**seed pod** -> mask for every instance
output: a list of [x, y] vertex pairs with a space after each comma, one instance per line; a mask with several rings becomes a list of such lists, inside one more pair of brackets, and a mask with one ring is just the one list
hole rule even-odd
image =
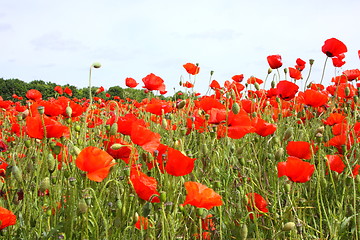
[[312, 65], [313, 65], [314, 61], [314, 59], [309, 59], [309, 64]]
[[285, 224], [284, 225], [282, 229], [284, 231], [290, 231], [296, 228], [296, 226], [294, 222], [288, 222]]
[[236, 102], [234, 102], [232, 106], [232, 111], [234, 114], [238, 114], [240, 111], [240, 107], [238, 103]]

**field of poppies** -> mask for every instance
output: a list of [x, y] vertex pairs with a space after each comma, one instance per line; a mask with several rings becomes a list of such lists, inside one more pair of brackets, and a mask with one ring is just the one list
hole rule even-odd
[[[269, 70], [265, 80], [252, 76], [244, 80], [243, 74], [235, 75], [221, 86], [215, 79], [209, 82], [209, 94], [199, 95], [193, 89], [200, 68], [198, 64], [187, 63], [182, 66], [189, 76], [188, 80], [180, 83], [182, 91], [171, 100], [162, 100], [156, 96], [139, 101], [111, 96], [106, 100], [97, 96], [104, 88], [100, 88], [93, 94], [90, 90], [88, 99], [71, 98], [71, 90], [56, 86], [53, 98], [45, 100], [37, 89], [30, 89], [25, 96], [14, 95], [12, 100], [0, 99], [0, 238], [11, 239], [360, 239], [360, 163], [358, 153], [360, 137], [359, 90], [360, 69], [342, 70], [347, 46], [338, 39], [332, 38], [325, 41], [321, 49], [325, 59], [324, 72], [334, 67], [343, 72], [331, 79], [313, 78], [310, 73], [315, 60], [304, 61], [299, 58], [294, 66], [284, 67], [280, 55], [268, 55]], [[144, 91], [159, 94], [166, 94], [166, 85], [158, 75], [150, 74], [142, 79]], [[139, 84], [134, 78], [126, 78], [126, 85], [134, 89]], [[98, 63], [91, 65], [89, 83], [91, 87], [91, 71], [102, 66]], [[272, 86], [265, 90], [267, 80]], [[327, 87], [322, 81], [331, 82]]]

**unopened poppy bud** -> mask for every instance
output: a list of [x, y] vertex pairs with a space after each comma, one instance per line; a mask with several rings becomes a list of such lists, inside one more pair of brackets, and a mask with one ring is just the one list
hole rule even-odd
[[100, 68], [101, 66], [102, 65], [98, 62], [96, 62], [92, 64], [92, 67], [96, 68]]
[[180, 79], [179, 84], [180, 87], [181, 85], [182, 87], [183, 83]]
[[286, 193], [290, 193], [291, 189], [291, 185], [289, 183], [285, 185], [285, 189]]
[[45, 110], [45, 107], [43, 106], [39, 106], [37, 109], [40, 114], [43, 115]]
[[122, 209], [122, 207], [123, 205], [121, 200], [119, 199], [116, 200], [116, 205], [118, 209]]
[[167, 197], [166, 191], [165, 193], [163, 190], [160, 194], [160, 198], [161, 202], [165, 202]]
[[288, 127], [284, 133], [283, 139], [284, 141], [288, 141], [293, 135], [293, 130], [290, 126], [289, 129]]
[[325, 127], [323, 126], [321, 126], [317, 128], [315, 132], [316, 134], [319, 133], [323, 134], [325, 130]]
[[197, 208], [197, 215], [201, 217], [202, 216], [204, 212], [204, 208]]
[[254, 86], [256, 90], [260, 90], [260, 85], [256, 82], [255, 81]]
[[359, 98], [359, 97], [355, 95], [353, 98], [354, 103], [357, 103]]
[[79, 155], [81, 151], [77, 146], [73, 146], [73, 152], [75, 155]]
[[25, 146], [28, 148], [31, 146], [31, 141], [32, 140], [28, 139], [24, 141]]
[[269, 68], [268, 70], [268, 74], [270, 74], [272, 72], [272, 68]]
[[125, 146], [123, 145], [118, 143], [114, 143], [113, 146], [112, 144], [110, 148], [113, 150], [118, 150], [123, 147]]
[[287, 74], [288, 70], [287, 68], [284, 68], [284, 73]]
[[110, 128], [109, 133], [111, 135], [115, 135], [117, 133], [118, 129], [118, 124], [117, 123], [113, 123]]
[[234, 102], [232, 106], [232, 109], [231, 109], [234, 114], [238, 114], [240, 111], [240, 107], [238, 103], [236, 102]]
[[51, 186], [50, 178], [49, 177], [45, 177], [41, 182], [39, 188], [39, 189], [41, 192], [45, 192], [48, 188], [49, 190]]
[[211, 72], [210, 70], [210, 72], [211, 77], [214, 73], [213, 69]]
[[271, 88], [275, 88], [276, 84], [274, 80], [271, 82]]
[[350, 88], [348, 87], [346, 87], [344, 91], [345, 91], [345, 95], [346, 97], [350, 96]]
[[136, 211], [133, 217], [133, 224], [134, 224], [138, 221], [139, 217], [139, 215]]
[[183, 100], [181, 101], [179, 103], [178, 102], [176, 106], [177, 108], [178, 109], [182, 109], [186, 104], [187, 103]]
[[274, 157], [275, 155], [275, 159], [278, 163], [281, 159], [282, 161], [282, 158], [284, 154], [284, 149], [283, 148], [279, 148], [275, 153]]
[[72, 108], [69, 106], [67, 106], [66, 109], [66, 113], [69, 118], [72, 116]]
[[240, 230], [240, 239], [243, 240], [247, 239], [248, 232], [248, 228], [246, 224], [242, 224]]
[[49, 153], [48, 156], [48, 170], [51, 174], [52, 173], [55, 171], [56, 165], [56, 161], [53, 155], [54, 154]]
[[81, 199], [79, 202], [78, 207], [81, 213], [83, 213], [83, 214], [87, 212], [88, 210], [88, 206], [85, 200], [86, 199]]
[[290, 231], [296, 228], [296, 224], [293, 222], [288, 222], [285, 224], [284, 225], [282, 229], [284, 231]]
[[168, 126], [167, 120], [164, 118], [162, 120], [162, 127], [166, 129]]
[[22, 173], [20, 169], [15, 165], [16, 166], [12, 166], [11, 171], [11, 172], [15, 178], [18, 182], [22, 182], [23, 178], [22, 177]]
[[146, 202], [142, 209], [142, 216], [144, 217], [148, 217], [151, 211], [151, 208], [152, 206], [150, 202]]
[[77, 124], [76, 126], [75, 124], [75, 128], [74, 128], [76, 132], [80, 132], [81, 128], [81, 126]]
[[314, 61], [314, 59], [309, 59], [309, 64], [312, 65], [313, 65]]

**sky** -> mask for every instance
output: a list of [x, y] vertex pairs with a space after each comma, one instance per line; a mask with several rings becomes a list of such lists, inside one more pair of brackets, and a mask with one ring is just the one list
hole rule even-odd
[[[293, 67], [298, 57], [307, 62], [310, 58], [315, 60], [309, 81], [319, 83], [326, 56], [320, 51], [325, 39], [336, 38], [345, 43], [348, 49], [345, 59], [346, 63], [341, 69], [335, 69], [330, 61], [327, 65], [324, 83], [330, 83], [331, 78], [345, 70], [359, 68], [360, 62], [358, 54], [360, 47], [359, 15], [360, 1], [356, 0], [335, 1], [331, 0], [304, 0], [300, 1], [262, 0], [245, 1], [241, 0], [184, 0], [180, 1], [160, 0], [102, 0], [53, 1], [43, 0], [22, 0], [12, 1], [0, 0], [0, 77], [5, 79], [16, 78], [24, 81], [41, 80], [62, 85], [69, 84], [80, 88], [88, 86], [89, 68], [95, 62], [101, 62], [102, 68], [92, 70], [92, 86], [102, 86], [107, 89], [113, 86], [125, 87], [125, 79], [130, 76], [139, 82], [137, 89], [142, 89], [142, 79], [151, 72], [165, 80], [168, 95], [185, 88], [179, 86], [179, 81], [196, 80], [188, 75], [182, 65], [188, 62], [200, 64], [200, 72], [197, 76], [194, 90], [203, 94], [207, 91], [210, 78], [210, 71], [215, 71], [211, 78], [222, 84], [226, 80], [230, 80], [233, 75], [244, 74], [245, 79], [254, 76], [261, 79], [265, 79], [269, 66], [266, 59], [268, 55], [278, 54], [282, 56], [283, 67]], [[308, 63], [303, 73], [305, 79], [309, 69]]]

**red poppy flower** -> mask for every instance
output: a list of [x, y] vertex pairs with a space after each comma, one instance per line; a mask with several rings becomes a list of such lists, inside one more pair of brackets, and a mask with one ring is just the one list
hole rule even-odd
[[312, 83], [311, 84], [310, 88], [314, 90], [320, 91], [324, 90], [324, 86], [322, 84], [318, 84]]
[[296, 80], [300, 80], [302, 77], [302, 76], [301, 72], [297, 69], [291, 67], [287, 68], [289, 69], [289, 73], [290, 77]]
[[15, 215], [14, 215], [12, 211], [9, 210], [2, 207], [0, 207], [0, 230], [12, 225], [15, 225], [17, 220]]
[[135, 88], [139, 83], [137, 83], [135, 79], [131, 78], [126, 78], [125, 81], [126, 86], [131, 88]]
[[6, 142], [2, 142], [4, 141], [0, 139], [0, 152], [3, 152], [7, 151], [8, 147], [5, 143]]
[[352, 177], [355, 178], [359, 173], [360, 168], [360, 164], [356, 164], [353, 168], [352, 173]]
[[283, 80], [278, 83], [276, 87], [277, 89], [278, 96], [282, 99], [288, 101], [294, 98], [297, 92], [298, 92], [299, 86], [298, 86], [295, 84], [286, 80]]
[[312, 157], [312, 152], [310, 143], [302, 141], [289, 141], [286, 148], [287, 152], [288, 155], [302, 159], [311, 159]]
[[335, 38], [330, 38], [332, 39], [327, 39], [322, 47], [322, 52], [328, 56], [328, 57], [332, 57], [337, 56], [340, 54], [347, 52], [347, 48], [345, 44], [339, 40]]
[[328, 95], [319, 91], [311, 89], [309, 89], [305, 91], [303, 95], [303, 103], [306, 105], [314, 107], [319, 107], [324, 105], [328, 102], [329, 98]]
[[329, 125], [332, 126], [338, 123], [346, 122], [347, 120], [346, 121], [346, 116], [345, 116], [340, 113], [331, 113], [329, 116], [329, 117], [324, 120], [322, 120], [325, 125]]
[[360, 70], [358, 69], [352, 69], [354, 70], [349, 70], [343, 71], [343, 74], [347, 77], [348, 81], [358, 80], [360, 76]]
[[[247, 193], [246, 196], [248, 200], [246, 207], [249, 212], [253, 212], [256, 213], [256, 217], [258, 218], [258, 217], [262, 216], [262, 213], [266, 213], [268, 212], [267, 205], [268, 205], [266, 201], [260, 194], [254, 193]], [[249, 215], [250, 219], [253, 219], [254, 217], [253, 213], [252, 213]]]
[[160, 134], [153, 132], [145, 127], [139, 124], [135, 123], [133, 123], [131, 127], [131, 132], [130, 136], [133, 143], [138, 145], [142, 147], [145, 151], [151, 152], [151, 153], [156, 150], [160, 143], [160, 138], [161, 138]]
[[297, 58], [295, 68], [300, 71], [302, 71], [305, 67], [306, 62], [299, 58]]
[[220, 206], [223, 204], [222, 199], [223, 198], [212, 189], [205, 186], [197, 182], [193, 182], [189, 181], [190, 182], [185, 182], [185, 186], [187, 193], [185, 201], [182, 205], [186, 205], [189, 204], [198, 208], [205, 208], [208, 210], [216, 206]]
[[269, 63], [270, 68], [275, 69], [280, 68], [282, 65], [282, 60], [280, 55], [271, 55], [267, 57], [268, 65]]
[[76, 159], [76, 166], [81, 170], [87, 172], [87, 177], [91, 180], [98, 182], [103, 181], [108, 175], [111, 167], [117, 164], [114, 160], [112, 156], [106, 152], [100, 149], [95, 147], [90, 146], [83, 149], [79, 154]]
[[213, 80], [209, 86], [210, 86], [210, 88], [215, 90], [216, 89], [220, 89], [221, 87], [219, 83], [215, 80]]
[[138, 220], [135, 224], [134, 226], [136, 226], [134, 227], [140, 230], [145, 230], [147, 229], [149, 224], [148, 222], [148, 218], [142, 216], [138, 216]]
[[153, 203], [158, 202], [160, 202], [159, 196], [160, 196], [159, 192], [156, 190], [157, 186], [157, 181], [154, 177], [150, 177], [140, 171], [137, 166], [132, 166], [130, 172], [130, 181], [138, 196], [142, 199]]
[[55, 90], [58, 94], [62, 95], [63, 94], [63, 90], [61, 86], [57, 86], [54, 88], [54, 92]]
[[150, 91], [157, 90], [161, 91], [165, 91], [165, 87], [164, 80], [161, 78], [157, 76], [152, 73], [142, 79], [142, 80], [145, 85], [145, 86], [142, 87], [145, 88]]
[[72, 90], [70, 88], [66, 87], [65, 88], [63, 91], [65, 91], [63, 92], [70, 96], [72, 96]]
[[31, 100], [38, 101], [42, 98], [42, 96], [41, 92], [37, 91], [39, 90], [33, 89], [31, 89], [27, 91], [26, 96], [27, 98]]
[[199, 73], [200, 69], [197, 65], [191, 63], [187, 63], [183, 65], [183, 66], [188, 73], [192, 75], [195, 75]]
[[344, 61], [345, 55], [343, 54], [339, 54], [338, 56], [334, 56], [332, 59], [333, 66], [336, 67], [342, 67], [346, 62]]
[[264, 120], [260, 118], [257, 117], [252, 120], [252, 126], [254, 126], [256, 128], [255, 133], [263, 137], [273, 134], [276, 130], [277, 128], [275, 124], [268, 123]]
[[242, 82], [244, 78], [244, 75], [242, 74], [238, 75], [234, 75], [232, 78], [232, 80], [234, 80], [236, 82]]
[[168, 174], [175, 176], [183, 176], [188, 174], [191, 173], [194, 168], [194, 163], [196, 159], [197, 158], [191, 158], [185, 155], [178, 150], [168, 147], [167, 152], [167, 154], [165, 158], [166, 160], [166, 164], [165, 169]]
[[340, 155], [326, 155], [327, 159], [328, 159], [327, 164], [329, 166], [330, 170], [334, 171], [340, 174], [341, 173], [342, 173], [345, 167], [345, 165], [343, 161], [342, 160], [342, 156]]
[[[114, 159], [120, 159], [124, 161], [127, 165], [129, 163], [131, 156], [134, 156], [135, 160], [137, 157], [137, 152], [136, 148], [132, 148], [127, 142], [119, 138], [116, 138], [112, 136], [109, 141], [104, 141], [104, 145], [106, 146], [106, 152], [110, 154]], [[111, 147], [115, 144], [125, 145], [118, 149], [114, 149]]]
[[183, 82], [183, 86], [187, 88], [192, 88], [195, 86], [193, 84], [188, 81], [187, 80], [184, 84]]
[[103, 86], [99, 87], [96, 91], [95, 94], [98, 94], [104, 91], [105, 90]]
[[[26, 132], [30, 137], [39, 139], [43, 139], [45, 135], [44, 126], [45, 126], [46, 133], [46, 137], [49, 138], [59, 138], [63, 136], [67, 137], [70, 133], [68, 127], [63, 125], [57, 121], [50, 118], [45, 115], [41, 116], [37, 115], [33, 117], [28, 116], [26, 119]], [[42, 117], [44, 121], [44, 125], [43, 127]]]
[[353, 96], [357, 95], [357, 90], [352, 84], [348, 83], [341, 83], [337, 88], [336, 92], [338, 97], [345, 99], [349, 99], [355, 97]]
[[278, 177], [287, 176], [291, 181], [300, 183], [304, 183], [308, 181], [309, 181], [315, 169], [314, 165], [307, 162], [303, 161], [299, 158], [290, 156], [291, 157], [288, 157], [286, 162], [279, 162], [277, 166], [278, 172]]
[[247, 81], [248, 84], [253, 84], [257, 83], [258, 84], [262, 84], [263, 82], [263, 80], [255, 77], [253, 76], [251, 76]]
[[5, 177], [6, 173], [6, 168], [7, 170], [8, 165], [5, 161], [5, 159], [0, 157], [0, 175], [1, 177]]

